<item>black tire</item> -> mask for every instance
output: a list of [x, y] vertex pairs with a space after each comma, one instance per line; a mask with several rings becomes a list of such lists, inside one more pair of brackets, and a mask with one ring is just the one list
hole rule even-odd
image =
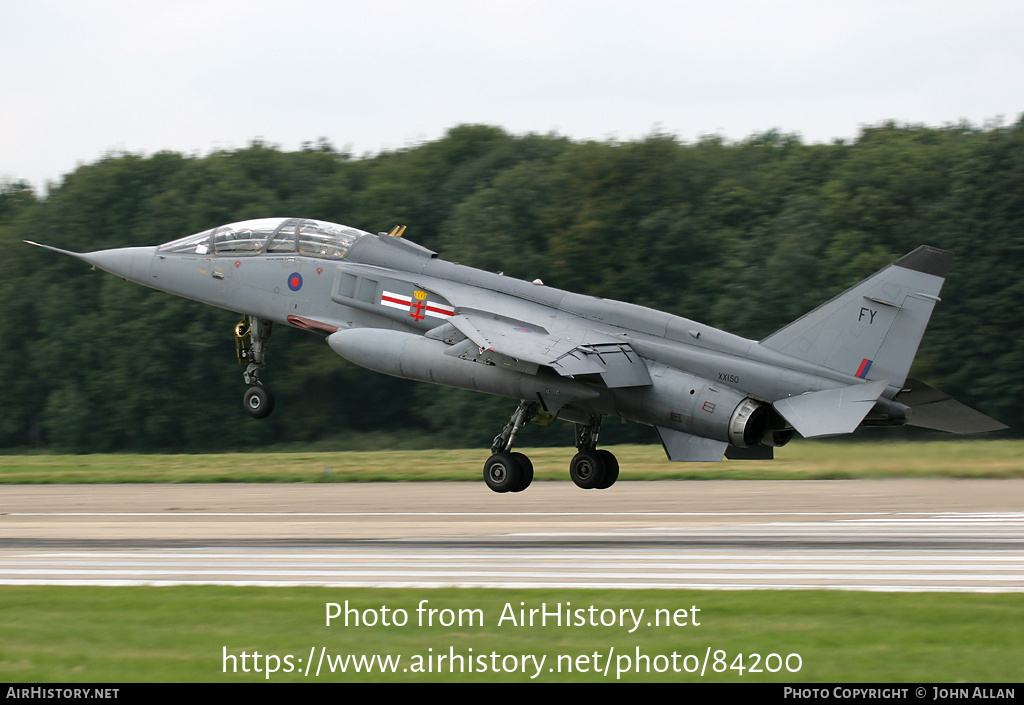
[[512, 491], [516, 491], [522, 481], [523, 471], [519, 463], [510, 453], [501, 452], [492, 454], [485, 464], [483, 472], [485, 482], [492, 491], [502, 493]]
[[258, 419], [263, 419], [270, 415], [274, 409], [274, 397], [270, 390], [260, 385], [255, 385], [248, 388], [243, 397], [243, 403], [245, 411], [252, 417]]
[[570, 464], [570, 476], [575, 484], [582, 489], [593, 489], [601, 486], [606, 476], [606, 466], [605, 459], [595, 450], [582, 450], [575, 455]]
[[532, 482], [534, 475], [534, 469], [531, 461], [525, 454], [518, 452], [513, 452], [509, 454], [519, 465], [521, 476], [519, 486], [509, 491], [516, 492], [520, 492], [526, 489]]
[[605, 464], [605, 473], [604, 478], [601, 484], [597, 485], [595, 489], [606, 489], [612, 486], [618, 478], [619, 472], [619, 465], [615, 456], [609, 451], [599, 448], [596, 452], [603, 460]]

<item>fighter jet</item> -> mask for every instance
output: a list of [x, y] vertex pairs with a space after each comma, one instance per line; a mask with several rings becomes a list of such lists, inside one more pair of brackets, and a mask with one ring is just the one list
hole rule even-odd
[[597, 447], [602, 418], [614, 415], [654, 427], [670, 461], [718, 461], [722, 459], [768, 459], [797, 434], [809, 438], [849, 434], [861, 425], [890, 426], [910, 425], [959, 433], [994, 431], [1006, 426], [907, 376], [954, 255], [923, 245], [807, 314], [758, 342], [680, 317], [623, 302], [582, 295], [445, 261], [433, 251], [403, 238], [404, 226], [376, 234], [334, 223], [302, 218], [269, 218], [224, 225], [153, 247], [133, 247], [76, 253], [41, 244], [130, 281], [242, 314], [235, 331], [239, 361], [245, 364], [244, 410], [257, 419], [271, 414], [275, 400], [260, 378], [273, 325], [286, 325], [321, 334], [336, 353], [355, 364], [393, 376], [519, 399], [518, 407], [493, 442], [482, 474], [488, 487], [497, 492], [522, 492], [533, 480], [532, 462], [512, 447], [527, 422], [549, 424], [559, 418], [574, 423], [576, 452], [570, 464], [570, 477], [581, 489], [609, 488], [620, 470], [614, 454]]

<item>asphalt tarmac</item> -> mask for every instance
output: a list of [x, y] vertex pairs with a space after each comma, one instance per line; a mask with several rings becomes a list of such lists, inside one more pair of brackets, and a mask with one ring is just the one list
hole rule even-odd
[[607, 491], [583, 491], [568, 482], [537, 482], [523, 493], [498, 495], [479, 483], [272, 484], [8, 486], [0, 489], [0, 584], [123, 585], [217, 584], [254, 585], [571, 587], [742, 589], [746, 588], [1024, 592], [1024, 480], [898, 480], [792, 481], [620, 482]]

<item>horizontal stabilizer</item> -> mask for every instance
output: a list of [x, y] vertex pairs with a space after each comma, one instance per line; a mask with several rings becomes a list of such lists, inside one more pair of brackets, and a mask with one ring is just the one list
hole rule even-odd
[[971, 434], [1002, 430], [1009, 427], [955, 400], [947, 394], [915, 379], [907, 379], [904, 390], [897, 397], [898, 402], [911, 408], [909, 425], [961, 434]]
[[874, 382], [824, 390], [778, 400], [772, 406], [805, 438], [839, 435], [852, 433], [871, 410], [888, 385], [887, 379]]
[[655, 427], [669, 460], [673, 462], [720, 462], [729, 444], [725, 442], [696, 436], [664, 427], [655, 426]]

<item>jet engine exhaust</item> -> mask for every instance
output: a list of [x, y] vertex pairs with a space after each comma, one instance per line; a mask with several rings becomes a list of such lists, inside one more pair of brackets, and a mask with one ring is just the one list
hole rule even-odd
[[768, 431], [771, 413], [766, 405], [747, 398], [736, 408], [729, 422], [729, 442], [733, 445], [740, 447], [750, 447], [760, 444]]

